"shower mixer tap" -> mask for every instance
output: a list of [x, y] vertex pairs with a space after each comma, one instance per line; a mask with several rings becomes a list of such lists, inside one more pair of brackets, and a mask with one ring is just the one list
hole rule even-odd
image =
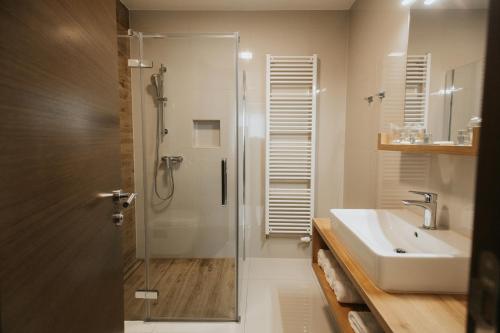
[[175, 155], [171, 156], [164, 156], [161, 158], [164, 163], [165, 163], [167, 168], [175, 167], [183, 162], [183, 156], [179, 155]]

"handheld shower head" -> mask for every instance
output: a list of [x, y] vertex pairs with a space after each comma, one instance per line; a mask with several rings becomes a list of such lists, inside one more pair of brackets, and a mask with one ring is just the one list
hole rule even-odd
[[156, 90], [157, 99], [162, 101], [163, 97], [163, 75], [166, 71], [166, 68], [162, 63], [159, 70], [159, 73], [152, 74], [151, 77], [151, 81], [154, 86]]
[[162, 83], [163, 79], [161, 74], [156, 73], [151, 75], [151, 82], [155, 88], [156, 92], [157, 98], [161, 98], [162, 96]]

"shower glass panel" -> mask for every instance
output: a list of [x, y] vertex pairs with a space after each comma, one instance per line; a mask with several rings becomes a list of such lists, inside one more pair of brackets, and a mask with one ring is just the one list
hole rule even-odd
[[144, 233], [145, 238], [137, 237], [138, 256], [144, 257], [144, 265], [139, 270], [146, 280], [139, 294], [145, 297], [146, 320], [203, 320], [230, 321], [238, 319], [238, 124], [238, 78], [237, 74], [238, 34], [144, 34], [142, 41], [142, 58], [145, 63], [153, 62], [152, 68], [140, 68], [142, 79], [132, 85], [140, 89], [142, 104], [141, 108], [140, 127], [134, 122], [135, 137], [142, 140], [140, 155], [142, 172], [142, 199], [138, 204], [139, 215], [137, 230]]
[[[127, 181], [128, 174], [122, 175], [123, 190], [141, 193], [134, 207], [125, 211], [125, 222], [122, 226], [122, 241], [124, 288], [124, 310], [125, 320], [143, 320], [147, 315], [146, 300], [134, 297], [137, 289], [143, 289], [146, 284], [145, 263], [145, 253], [146, 235], [144, 229], [143, 205], [144, 199], [142, 185], [142, 156], [141, 119], [143, 104], [142, 84], [144, 80], [142, 69], [138, 64], [142, 57], [142, 34], [130, 31], [120, 31], [118, 36], [119, 60], [121, 113], [129, 107], [132, 101], [132, 129], [129, 120], [121, 124], [122, 131], [126, 131], [128, 138], [134, 132], [133, 148], [134, 154], [134, 182]], [[132, 214], [136, 215], [134, 220]], [[132, 96], [129, 96], [130, 91]]]

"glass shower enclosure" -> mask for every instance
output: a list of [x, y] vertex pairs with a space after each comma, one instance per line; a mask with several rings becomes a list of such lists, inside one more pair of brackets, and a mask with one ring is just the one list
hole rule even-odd
[[237, 33], [208, 34], [146, 33], [129, 31], [131, 52], [130, 65], [133, 112], [135, 188], [139, 195], [136, 204], [136, 268], [125, 275], [125, 320], [222, 321], [238, 321], [238, 285], [239, 247], [238, 208], [241, 189], [238, 185], [239, 116], [238, 111], [238, 50], [239, 38]]

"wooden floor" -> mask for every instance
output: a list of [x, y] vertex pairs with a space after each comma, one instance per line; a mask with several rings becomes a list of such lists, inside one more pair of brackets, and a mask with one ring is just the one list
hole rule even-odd
[[[150, 274], [151, 288], [159, 291], [159, 299], [151, 302], [151, 319], [179, 319], [190, 320], [208, 319], [231, 320], [235, 318], [236, 290], [235, 260], [231, 258], [219, 258], [215, 259], [151, 259], [150, 264]], [[134, 297], [135, 290], [144, 289], [145, 283], [145, 275], [144, 262], [141, 262], [134, 271], [130, 272], [125, 278], [124, 284], [125, 308], [125, 320], [144, 320], [146, 314], [145, 301]]]

